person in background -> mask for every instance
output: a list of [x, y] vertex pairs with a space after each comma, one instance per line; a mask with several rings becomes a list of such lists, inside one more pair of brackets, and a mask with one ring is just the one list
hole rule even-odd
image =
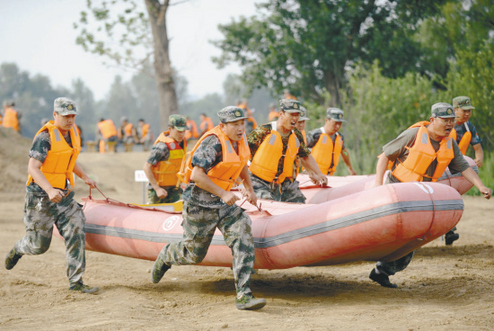
[[[303, 137], [305, 145], [306, 143], [307, 145], [307, 141], [305, 129], [306, 121], [310, 120], [307, 116], [307, 111], [305, 107], [301, 106], [301, 113], [298, 121], [296, 125], [295, 126], [301, 133]], [[300, 165], [300, 161], [298, 157], [297, 158], [294, 164], [294, 174], [293, 178], [296, 178], [298, 174], [302, 171], [302, 167]]]
[[333, 175], [336, 171], [340, 156], [340, 154], [349, 171], [350, 175], [356, 175], [356, 172], [353, 168], [351, 163], [349, 154], [344, 145], [344, 138], [342, 134], [338, 132], [342, 126], [342, 122], [347, 122], [344, 119], [344, 115], [342, 110], [337, 108], [328, 108], [326, 114], [325, 123], [323, 127], [310, 131], [307, 136], [308, 147], [312, 148], [311, 153], [317, 163], [319, 168], [323, 174]]
[[275, 103], [270, 103], [269, 106], [268, 122], [276, 121], [278, 118], [278, 111], [276, 109]]
[[150, 124], [146, 123], [144, 119], [139, 119], [137, 130], [137, 135], [139, 143], [143, 145], [143, 151], [149, 151], [151, 144], [152, 141], [154, 137], [150, 127]]
[[237, 101], [237, 106], [245, 111], [247, 115], [246, 124], [246, 135], [248, 135], [258, 126], [253, 114], [255, 110], [251, 110], [248, 106], [247, 101], [248, 100], [244, 99], [238, 102]]
[[2, 126], [6, 128], [11, 128], [18, 132], [20, 134], [22, 130], [20, 122], [20, 118], [22, 117], [21, 113], [16, 110], [15, 107], [15, 103], [13, 100], [9, 100], [4, 102], [4, 109], [2, 122]]
[[76, 161], [81, 149], [79, 136], [74, 126], [75, 118], [79, 113], [76, 104], [68, 98], [57, 98], [54, 102], [53, 120], [45, 124], [36, 134], [29, 154], [28, 175], [23, 219], [26, 229], [26, 235], [16, 243], [5, 259], [5, 266], [7, 270], [11, 270], [23, 255], [37, 255], [45, 253], [50, 246], [54, 224], [65, 241], [66, 251], [67, 274], [69, 281], [69, 290], [90, 293], [98, 291], [98, 287], [91, 287], [83, 283], [82, 276], [85, 270], [85, 234], [84, 230], [85, 218], [82, 208], [74, 198], [74, 174], [81, 178], [90, 188], [97, 188], [95, 180], [90, 179]]
[[149, 204], [171, 203], [180, 200], [182, 192], [179, 179], [177, 175], [186, 156], [187, 148], [187, 142], [184, 138], [187, 129], [185, 116], [175, 114], [169, 116], [169, 122], [168, 131], [161, 133], [155, 142], [151, 152], [150, 156], [143, 166], [144, 171], [149, 181], [148, 192]]
[[298, 100], [297, 99], [297, 98], [291, 94], [289, 89], [285, 89], [284, 92], [284, 99]]
[[187, 116], [186, 119], [186, 123], [188, 128], [186, 132], [185, 138], [188, 142], [189, 141], [192, 139], [198, 139], [199, 137], [199, 133], [195, 121], [191, 119]]
[[[95, 138], [98, 144], [100, 153], [104, 153], [107, 149], [106, 144], [110, 142], [117, 143], [118, 141], [118, 133], [116, 128], [112, 120], [110, 119], [105, 120], [104, 118], [100, 118], [99, 123], [98, 121], [95, 134]], [[114, 149], [113, 152], [117, 152]]]
[[200, 132], [199, 137], [200, 137], [210, 130], [213, 129], [214, 125], [210, 117], [208, 117], [205, 113], [201, 113], [200, 116], [200, 122], [201, 120], [200, 127]]
[[301, 132], [295, 127], [301, 113], [301, 105], [297, 100], [281, 99], [280, 103], [279, 120], [258, 127], [247, 137], [252, 157], [249, 169], [252, 174], [252, 181], [257, 198], [286, 202], [305, 203], [306, 198], [300, 190], [299, 183], [295, 180], [293, 168], [295, 160], [299, 157], [311, 180], [315, 183], [321, 185], [327, 184], [327, 177], [322, 174], [304, 142]]
[[118, 137], [120, 141], [124, 144], [133, 144], [138, 142], [136, 130], [133, 124], [129, 122], [127, 117], [122, 115], [121, 120], [121, 125], [118, 130]]
[[[477, 174], [464, 158], [455, 140], [449, 136], [454, 126], [456, 116], [452, 106], [447, 103], [440, 102], [432, 105], [431, 114], [429, 121], [417, 122], [383, 147], [383, 152], [379, 157], [376, 169], [375, 187], [383, 185], [384, 175], [391, 160], [392, 166], [385, 183], [416, 182], [434, 182], [441, 177], [447, 166], [452, 174], [461, 173], [463, 177], [476, 186], [486, 199], [491, 198], [491, 190], [485, 186]], [[384, 287], [397, 288], [397, 284], [390, 283], [389, 276], [403, 270], [410, 264], [414, 251], [394, 261], [378, 261], [375, 268], [371, 271], [369, 278]]]
[[173, 265], [199, 264], [206, 255], [217, 227], [222, 232], [225, 242], [230, 248], [233, 256], [232, 269], [234, 274], [236, 294], [236, 308], [242, 310], [251, 310], [263, 308], [267, 300], [255, 298], [249, 286], [255, 257], [250, 217], [235, 202], [241, 198], [229, 191], [239, 178], [243, 180], [244, 192], [248, 201], [257, 206], [257, 199], [253, 190], [248, 171], [247, 164], [250, 154], [245, 135], [245, 121], [247, 117], [243, 110], [237, 107], [229, 106], [218, 112], [220, 124], [202, 136], [191, 153], [191, 157], [187, 161], [183, 177], [187, 185], [183, 195], [184, 204], [182, 213], [184, 234], [180, 242], [167, 244], [161, 251], [152, 268], [151, 277], [153, 283], [158, 283], [166, 272]]

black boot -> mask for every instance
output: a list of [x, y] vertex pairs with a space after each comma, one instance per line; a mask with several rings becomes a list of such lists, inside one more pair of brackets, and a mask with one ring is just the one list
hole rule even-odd
[[459, 234], [454, 232], [453, 230], [449, 231], [445, 234], [445, 244], [448, 245], [452, 245], [454, 241], [458, 240], [459, 238]]
[[394, 284], [390, 282], [388, 275], [387, 275], [383, 273], [376, 273], [375, 269], [373, 269], [368, 277], [372, 280], [380, 284], [381, 286], [389, 288], [396, 288], [398, 287], [397, 284]]

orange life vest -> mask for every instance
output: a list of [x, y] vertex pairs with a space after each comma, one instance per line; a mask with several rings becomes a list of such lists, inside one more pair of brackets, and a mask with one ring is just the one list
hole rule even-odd
[[113, 136], [117, 136], [117, 130], [112, 120], [108, 119], [103, 121], [99, 121], [97, 125], [103, 137], [106, 139]]
[[126, 137], [131, 136], [132, 136], [133, 123], [132, 125], [132, 123], [128, 123], [128, 125], [127, 123], [123, 129], [124, 133]]
[[245, 133], [243, 136], [242, 140], [238, 142], [238, 155], [233, 147], [232, 142], [219, 126], [216, 127], [204, 134], [196, 144], [189, 157], [182, 168], [181, 173], [184, 183], [189, 183], [192, 170], [192, 156], [203, 140], [210, 135], [216, 135], [221, 142], [222, 150], [222, 161], [209, 170], [207, 174], [210, 179], [218, 186], [227, 191], [229, 191], [234, 185], [243, 169], [250, 157], [250, 151]]
[[[40, 169], [48, 181], [54, 188], [65, 189], [67, 180], [69, 180], [71, 186], [75, 187], [73, 171], [78, 156], [81, 150], [80, 142], [80, 138], [74, 126], [70, 129], [69, 133], [71, 138], [72, 147], [68, 144], [59, 129], [55, 126], [53, 121], [50, 121], [37, 132], [35, 136], [48, 129], [50, 137], [51, 147], [47, 154], [47, 156]], [[30, 174], [26, 184], [28, 185], [34, 181]]]
[[251, 117], [247, 117], [246, 120], [247, 121], [252, 123], [252, 129], [256, 129], [257, 127], [258, 126], [256, 121], [255, 118]]
[[142, 131], [141, 132], [142, 137], [139, 138], [147, 137], [146, 136], [148, 133], [150, 128], [150, 124], [144, 124], [141, 128]]
[[186, 121], [186, 124], [189, 129], [187, 130], [185, 135], [185, 139], [190, 139], [192, 138], [197, 139], [199, 136], [196, 123], [195, 122], [195, 121], [189, 119], [189, 120]]
[[466, 131], [463, 136], [459, 143], [457, 140], [457, 133], [455, 129], [452, 129], [450, 136], [452, 139], [456, 140], [461, 151], [464, 155], [466, 154], [468, 147], [471, 141], [472, 135], [470, 130], [466, 122], [465, 121], [464, 125], [466, 129]]
[[[334, 143], [329, 135], [325, 133], [324, 128], [321, 128], [322, 132], [318, 140], [315, 145], [312, 149], [311, 154], [317, 163], [319, 168], [323, 174], [327, 174], [332, 175], [335, 173], [339, 160], [341, 154], [343, 142], [342, 144], [341, 134], [336, 133], [336, 137]], [[333, 166], [331, 167], [332, 162]]]
[[17, 111], [16, 111], [12, 108], [8, 107], [5, 109], [3, 121], [2, 126], [8, 128], [8, 127], [12, 128], [17, 131], [19, 130], [19, 123], [17, 115]]
[[402, 164], [398, 159], [394, 161], [399, 163], [393, 171], [392, 175], [402, 182], [422, 181], [424, 177], [428, 177], [425, 174], [431, 163], [436, 159], [437, 161], [437, 166], [431, 179], [434, 183], [442, 175], [449, 164], [454, 157], [453, 142], [452, 138], [450, 137], [443, 138], [440, 142], [440, 146], [437, 152], [434, 149], [430, 140], [427, 128], [425, 123], [429, 123], [424, 121], [412, 125], [411, 128], [416, 127], [420, 127], [417, 133], [416, 139], [412, 147], [405, 147], [409, 150], [409, 154], [406, 160]]
[[[266, 181], [271, 182], [275, 181], [278, 184], [283, 182], [287, 178], [293, 178], [293, 164], [297, 156], [300, 143], [293, 131], [290, 134], [287, 148], [285, 154], [283, 154], [283, 141], [280, 133], [276, 131], [276, 122], [271, 122], [272, 130], [270, 134], [266, 136], [253, 157], [249, 168], [252, 173], [258, 177]], [[283, 172], [276, 177], [278, 170], [278, 165], [279, 161], [284, 155]]]
[[169, 150], [170, 154], [169, 158], [165, 161], [161, 161], [151, 167], [154, 176], [159, 186], [165, 187], [168, 186], [175, 186], [179, 182], [179, 178], [177, 174], [180, 170], [181, 165], [186, 156], [187, 144], [185, 138], [183, 142], [184, 146], [183, 149], [177, 141], [168, 136], [169, 132], [167, 131], [160, 134], [154, 144], [155, 146], [158, 142], [162, 142], [166, 144]]
[[213, 129], [214, 126], [212, 121], [211, 118], [207, 117], [201, 122], [200, 127], [201, 132], [209, 131], [209, 130]]

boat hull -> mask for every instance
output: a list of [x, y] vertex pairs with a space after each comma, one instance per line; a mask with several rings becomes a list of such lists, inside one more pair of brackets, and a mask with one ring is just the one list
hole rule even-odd
[[[255, 207], [243, 205], [251, 218], [256, 254], [255, 269], [283, 269], [298, 266], [318, 266], [339, 264], [357, 261], [392, 261], [443, 235], [457, 224], [461, 217], [463, 209], [463, 202], [459, 193], [449, 186], [436, 183], [403, 183], [376, 187], [317, 204], [292, 204], [261, 200], [262, 211], [258, 211]], [[86, 249], [106, 253], [154, 261], [165, 244], [180, 241], [183, 233], [181, 213], [146, 208], [112, 201], [87, 199], [85, 203], [86, 227]], [[230, 267], [232, 263], [231, 249], [226, 245], [221, 233], [217, 230], [207, 254], [201, 265]]]

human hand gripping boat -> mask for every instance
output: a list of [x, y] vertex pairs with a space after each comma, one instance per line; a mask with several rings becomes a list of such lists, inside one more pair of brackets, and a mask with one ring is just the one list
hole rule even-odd
[[[252, 219], [252, 231], [254, 238], [256, 257], [254, 269], [281, 269], [299, 266], [319, 266], [341, 264], [356, 261], [392, 261], [443, 235], [457, 224], [461, 217], [464, 205], [458, 189], [464, 190], [463, 180], [450, 177], [445, 180], [452, 186], [439, 183], [405, 183], [385, 185], [367, 189], [366, 181], [374, 181], [371, 175], [351, 183], [332, 188], [317, 188], [311, 187], [302, 190], [311, 204], [296, 204], [259, 200], [261, 208], [246, 203], [242, 205]], [[166, 243], [179, 241], [183, 235], [181, 211], [175, 211], [169, 206], [160, 209], [155, 206], [142, 206], [118, 202], [111, 199], [95, 200], [90, 196], [85, 199], [86, 231], [86, 246], [88, 250], [154, 261]], [[220, 232], [216, 231], [208, 253], [200, 265], [232, 267], [232, 255]], [[329, 192], [339, 189], [335, 197]]]

